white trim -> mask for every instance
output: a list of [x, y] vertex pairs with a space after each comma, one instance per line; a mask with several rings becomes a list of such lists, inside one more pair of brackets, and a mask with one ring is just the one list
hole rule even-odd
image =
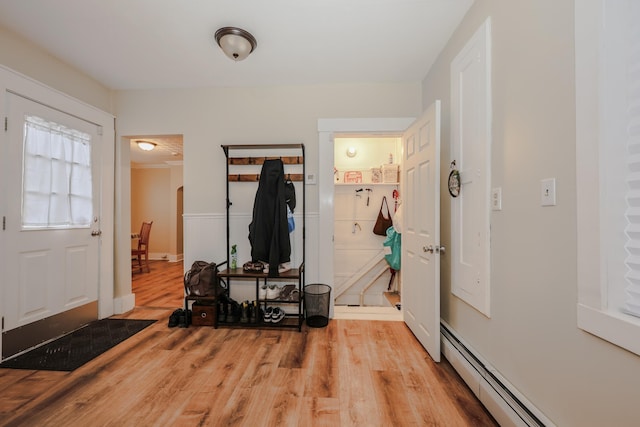
[[620, 313], [608, 312], [582, 304], [578, 304], [577, 309], [577, 318], [578, 326], [582, 329], [636, 354], [640, 355], [640, 318]]
[[132, 310], [135, 308], [135, 294], [131, 293], [130, 294], [114, 298], [114, 314], [122, 314]]
[[605, 101], [602, 95], [605, 57], [603, 50], [604, 28], [604, 13], [608, 0], [583, 0], [575, 3], [575, 64], [576, 86], [576, 126], [577, 262], [578, 297], [577, 306], [577, 326], [598, 337], [640, 355], [640, 319], [623, 313], [616, 308], [609, 305], [607, 283], [607, 258], [610, 254], [607, 245], [609, 236], [602, 225], [606, 212], [603, 208], [607, 203], [601, 177], [603, 173], [602, 163], [606, 154], [600, 142], [604, 135], [601, 107]]
[[[481, 402], [501, 426], [537, 426], [541, 424], [547, 427], [555, 427], [554, 423], [543, 413], [490, 364], [449, 325], [442, 319], [443, 330], [441, 334], [442, 352], [444, 356]], [[530, 414], [537, 418], [537, 422]], [[453, 338], [450, 341], [449, 335]]]
[[[452, 227], [451, 250], [452, 264], [451, 293], [471, 306], [487, 317], [491, 317], [491, 231], [490, 223], [492, 210], [490, 202], [491, 184], [492, 110], [491, 89], [491, 17], [487, 18], [452, 61], [450, 70], [451, 94], [451, 161], [456, 160], [463, 180], [468, 176], [473, 175], [474, 186], [469, 187], [472, 195], [467, 202], [464, 188], [458, 198], [451, 200], [451, 221]], [[464, 239], [475, 239], [478, 235], [477, 250], [468, 250], [466, 254], [467, 262], [462, 263], [461, 246]], [[467, 215], [473, 215], [478, 224], [477, 228], [463, 230], [460, 226]], [[475, 122], [477, 134], [472, 135], [465, 131]], [[472, 113], [463, 115], [462, 111]], [[476, 145], [472, 150], [470, 145]]]

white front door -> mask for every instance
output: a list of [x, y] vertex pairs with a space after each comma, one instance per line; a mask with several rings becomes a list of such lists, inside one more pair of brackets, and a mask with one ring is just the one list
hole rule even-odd
[[[3, 333], [79, 307], [90, 306], [93, 318], [97, 318], [99, 273], [100, 228], [100, 131], [98, 126], [8, 92], [6, 98], [8, 117], [5, 169], [2, 174], [6, 184], [7, 205], [4, 238], [5, 265], [3, 309], [4, 319]], [[38, 140], [39, 148], [34, 151], [25, 149], [25, 133], [38, 134], [45, 128], [58, 132], [75, 132], [90, 143], [60, 146], [43, 140]], [[44, 213], [65, 210], [82, 213], [73, 218], [71, 225], [59, 221], [60, 215]], [[27, 131], [26, 116], [38, 118], [31, 121], [42, 119], [43, 127]], [[60, 196], [56, 188], [84, 188], [79, 193], [72, 189], [71, 194]], [[52, 184], [48, 195], [45, 189], [48, 183], [67, 179], [68, 183]], [[50, 146], [56, 146], [55, 153], [39, 155]], [[48, 225], [32, 225], [47, 218], [53, 218]], [[62, 151], [74, 151], [71, 156], [59, 154]], [[25, 164], [29, 173], [31, 178], [25, 179]], [[30, 224], [26, 211], [32, 212]], [[89, 188], [78, 180], [91, 183]], [[24, 162], [27, 155], [32, 159]]]
[[402, 255], [401, 260], [402, 278], [402, 304], [405, 322], [435, 362], [440, 361], [440, 216], [440, 165], [440, 101], [436, 101], [403, 135], [402, 190], [402, 208], [404, 220], [402, 232]]

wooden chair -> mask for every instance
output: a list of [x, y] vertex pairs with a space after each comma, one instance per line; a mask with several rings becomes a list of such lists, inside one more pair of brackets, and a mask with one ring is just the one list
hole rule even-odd
[[143, 222], [139, 236], [137, 249], [132, 249], [131, 252], [132, 258], [138, 259], [137, 260], [139, 270], [142, 272], [142, 258], [144, 255], [144, 259], [148, 273], [150, 269], [148, 262], [148, 248], [151, 228], [153, 221], [149, 222]]

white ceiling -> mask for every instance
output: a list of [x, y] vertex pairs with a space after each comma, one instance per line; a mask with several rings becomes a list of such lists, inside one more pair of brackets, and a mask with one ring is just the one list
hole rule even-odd
[[[420, 82], [474, 0], [143, 0], [0, 0], [0, 25], [8, 28], [114, 90], [227, 86], [303, 85]], [[216, 30], [225, 26], [236, 26], [251, 32], [258, 42], [256, 50], [243, 62], [234, 62], [225, 56], [216, 44], [213, 36]], [[141, 164], [146, 161], [132, 149], [132, 154]], [[161, 148], [165, 141], [154, 138]]]

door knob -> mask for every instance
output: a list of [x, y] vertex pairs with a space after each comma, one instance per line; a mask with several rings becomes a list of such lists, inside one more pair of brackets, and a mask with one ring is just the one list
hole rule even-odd
[[445, 255], [446, 251], [446, 248], [443, 246], [439, 245], [438, 247], [437, 245], [435, 249], [436, 253], [440, 253], [441, 255]]
[[427, 245], [429, 246], [423, 246], [422, 250], [426, 253], [434, 253], [434, 249], [432, 245]]
[[91, 236], [100, 236], [102, 234], [101, 230], [95, 230], [91, 232]]

